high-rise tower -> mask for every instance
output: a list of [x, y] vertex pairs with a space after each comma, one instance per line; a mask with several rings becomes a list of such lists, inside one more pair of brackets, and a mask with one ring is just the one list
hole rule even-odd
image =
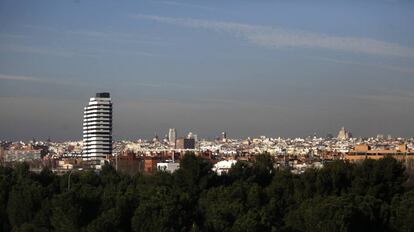
[[97, 93], [95, 97], [91, 98], [88, 105], [84, 109], [83, 134], [83, 152], [82, 156], [84, 160], [102, 160], [109, 157], [112, 153], [112, 104], [110, 94], [106, 92], [102, 93]]
[[169, 129], [168, 138], [169, 142], [170, 146], [171, 146], [175, 147], [176, 143], [176, 136], [177, 136], [175, 128], [171, 128]]

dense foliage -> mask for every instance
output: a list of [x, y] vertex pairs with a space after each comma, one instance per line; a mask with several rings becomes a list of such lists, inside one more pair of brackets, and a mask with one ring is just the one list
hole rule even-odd
[[181, 168], [173, 174], [158, 172], [151, 175], [140, 175], [132, 177], [118, 173], [110, 166], [105, 166], [99, 174], [92, 172], [82, 172], [72, 173], [70, 190], [68, 187], [68, 175], [58, 176], [45, 169], [39, 174], [30, 173], [26, 164], [19, 165], [15, 169], [0, 167], [0, 231], [180, 231], [318, 231], [414, 231], [414, 190], [403, 187], [406, 180], [403, 166], [391, 157], [376, 161], [367, 159], [360, 164], [352, 164], [340, 161], [331, 163], [319, 170], [309, 170], [301, 175], [294, 175], [287, 171], [278, 171], [273, 168], [271, 157], [267, 155], [260, 155], [254, 163], [238, 162], [227, 175], [217, 176], [211, 170], [211, 164], [189, 153], [181, 162]]

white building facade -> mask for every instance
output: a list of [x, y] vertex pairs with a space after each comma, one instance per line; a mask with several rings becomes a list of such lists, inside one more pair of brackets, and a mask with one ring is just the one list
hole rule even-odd
[[83, 134], [83, 147], [82, 158], [85, 160], [103, 160], [109, 157], [112, 153], [112, 104], [110, 94], [105, 92], [106, 93], [97, 93], [95, 97], [91, 98], [88, 105], [84, 109]]
[[175, 149], [176, 141], [177, 137], [176, 130], [175, 128], [171, 128], [169, 129], [168, 138], [170, 146], [174, 147]]

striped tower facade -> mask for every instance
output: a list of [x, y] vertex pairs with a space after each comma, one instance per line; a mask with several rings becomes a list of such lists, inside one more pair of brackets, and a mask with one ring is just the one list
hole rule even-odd
[[106, 93], [97, 93], [95, 97], [91, 98], [88, 105], [84, 109], [83, 134], [83, 152], [82, 156], [84, 160], [103, 160], [109, 157], [112, 153], [112, 104], [110, 94], [105, 92]]

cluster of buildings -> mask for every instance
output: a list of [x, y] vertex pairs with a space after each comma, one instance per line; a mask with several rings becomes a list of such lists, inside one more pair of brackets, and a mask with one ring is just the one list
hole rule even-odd
[[253, 160], [257, 154], [267, 153], [273, 156], [276, 168], [289, 168], [295, 173], [300, 173], [309, 168], [320, 168], [327, 162], [335, 160], [344, 160], [357, 161], [369, 158], [376, 159], [389, 155], [406, 162], [409, 167], [413, 168], [414, 152], [414, 139], [392, 138], [379, 136], [371, 138], [350, 138], [346, 139], [313, 137], [299, 138], [271, 138], [263, 136], [256, 138], [234, 139], [221, 136], [212, 140], [188, 138], [188, 136], [181, 138], [175, 133], [169, 133], [167, 137], [163, 139], [156, 137], [147, 140], [141, 139], [133, 141], [114, 141], [111, 146], [111, 153], [99, 160], [90, 161], [88, 156], [84, 157], [83, 153], [85, 149], [84, 141], [53, 142], [49, 141], [9, 142], [1, 141], [0, 160], [2, 164], [21, 162], [29, 162], [35, 169], [39, 169], [43, 166], [48, 166], [57, 172], [64, 172], [74, 169], [99, 169], [101, 162], [110, 162], [116, 169], [132, 174], [140, 172], [151, 173], [156, 170], [162, 170], [172, 172], [179, 168], [179, 160], [188, 152], [192, 152], [210, 161], [214, 166], [213, 170], [220, 174], [227, 172], [234, 164], [241, 160], [248, 161]]
[[249, 161], [254, 159], [257, 154], [267, 153], [271, 155], [277, 168], [287, 168], [296, 173], [300, 173], [309, 168], [320, 168], [327, 162], [335, 160], [344, 160], [357, 161], [369, 158], [376, 159], [390, 155], [405, 162], [408, 168], [414, 169], [413, 163], [414, 151], [414, 139], [398, 138], [381, 135], [371, 138], [353, 138], [351, 133], [343, 127], [340, 129], [337, 137], [330, 136], [322, 137], [313, 136], [304, 138], [271, 138], [264, 136], [256, 138], [236, 139], [228, 138], [226, 132], [222, 132], [217, 138], [211, 140], [199, 139], [197, 134], [190, 132], [186, 136], [178, 137], [176, 128], [170, 128], [164, 138], [155, 137], [147, 140], [141, 139], [134, 141], [113, 141], [112, 134], [112, 103], [109, 93], [97, 93], [95, 97], [90, 98], [88, 105], [84, 108], [83, 141], [53, 142], [49, 140], [45, 141], [14, 142], [0, 141], [0, 162], [4, 165], [12, 165], [19, 162], [28, 162], [34, 170], [39, 170], [43, 167], [47, 166], [57, 173], [63, 173], [68, 171], [89, 169], [98, 170], [106, 163], [110, 163], [118, 170], [131, 174], [135, 174], [139, 172], [150, 173], [156, 170], [173, 172], [179, 168], [179, 161], [186, 153], [191, 152], [203, 157], [213, 164], [213, 170], [219, 174], [225, 173], [236, 163], [241, 160]]

